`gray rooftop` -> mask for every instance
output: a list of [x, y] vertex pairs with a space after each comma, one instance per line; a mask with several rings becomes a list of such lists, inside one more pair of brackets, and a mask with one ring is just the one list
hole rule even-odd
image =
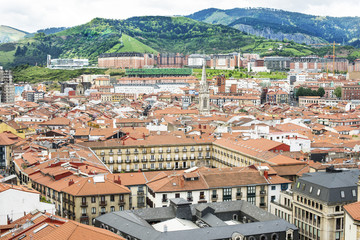
[[343, 170], [339, 172], [334, 171], [328, 172], [322, 172], [308, 173], [299, 178], [294, 188], [294, 192], [306, 195], [313, 198], [327, 203], [332, 204], [344, 202], [353, 202], [357, 201], [357, 185], [359, 174], [359, 170], [358, 169], [354, 170]]
[[[237, 201], [195, 204], [188, 206], [180, 199], [171, 199], [172, 204], [178, 204], [180, 205], [160, 208], [152, 208], [114, 212], [103, 215], [96, 218], [95, 226], [104, 227], [115, 232], [119, 231], [125, 235], [130, 235], [137, 239], [146, 239], [150, 240], [155, 239], [229, 239], [235, 231], [245, 236], [249, 236], [261, 234], [283, 233], [290, 229], [297, 231], [296, 227], [282, 219], [245, 201]], [[190, 220], [194, 222], [198, 220], [203, 222], [209, 226], [186, 230], [166, 231], [162, 232], [155, 230], [150, 224], [173, 219], [178, 215], [177, 210], [183, 211], [185, 206], [191, 209]], [[239, 221], [244, 223], [239, 224], [229, 225], [224, 222], [232, 219], [234, 213], [238, 215]], [[249, 220], [253, 221], [250, 223], [246, 222]]]

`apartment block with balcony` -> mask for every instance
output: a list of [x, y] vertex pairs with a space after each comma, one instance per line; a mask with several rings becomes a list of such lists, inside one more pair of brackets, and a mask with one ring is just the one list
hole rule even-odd
[[344, 213], [343, 206], [350, 203], [357, 201], [357, 186], [359, 170], [336, 170], [332, 168], [328, 168], [326, 172], [305, 173], [296, 183], [293, 190], [293, 223], [298, 226], [301, 239], [314, 239], [318, 240], [333, 239], [338, 240], [343, 239], [344, 225]]
[[246, 167], [244, 168], [226, 168], [222, 169], [196, 168], [174, 172], [167, 174], [165, 172], [161, 174], [163, 177], [152, 180], [147, 183], [148, 190], [147, 203], [149, 207], [168, 206], [170, 198], [183, 198], [190, 202], [195, 203], [221, 202], [230, 201], [244, 200], [263, 209], [268, 209], [269, 187], [284, 184], [288, 185], [291, 181], [272, 174], [271, 178], [265, 173], [253, 167]]
[[114, 140], [110, 140], [102, 142], [92, 142], [80, 143], [83, 145], [91, 148], [97, 155], [109, 168], [112, 172], [123, 172], [157, 170], [185, 169], [199, 165], [211, 166], [211, 141], [203, 139], [181, 138], [170, 135], [164, 136], [150, 136], [143, 140], [134, 140], [128, 139], [124, 141]]
[[117, 183], [109, 180], [103, 176], [95, 176], [97, 177], [84, 179], [71, 183], [67, 188], [63, 189], [63, 215], [68, 218], [85, 224], [92, 224], [93, 219], [98, 216], [106, 213], [125, 210], [129, 209], [129, 202], [130, 190], [127, 188]]

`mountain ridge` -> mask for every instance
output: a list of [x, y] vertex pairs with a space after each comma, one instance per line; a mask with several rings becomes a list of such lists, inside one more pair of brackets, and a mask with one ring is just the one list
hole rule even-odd
[[192, 19], [214, 24], [222, 24], [230, 26], [245, 32], [270, 39], [283, 40], [292, 40], [299, 43], [314, 44], [324, 42], [333, 42], [350, 44], [358, 39], [360, 34], [360, 17], [342, 17], [318, 16], [296, 12], [292, 12], [279, 9], [263, 8], [240, 8], [226, 9], [208, 8], [186, 16]]

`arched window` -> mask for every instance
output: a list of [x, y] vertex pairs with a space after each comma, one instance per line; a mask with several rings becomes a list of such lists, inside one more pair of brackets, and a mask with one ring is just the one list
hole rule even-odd
[[267, 240], [267, 236], [265, 235], [261, 235], [260, 238], [260, 240]]
[[279, 240], [279, 235], [277, 233], [273, 233], [271, 236], [271, 240]]

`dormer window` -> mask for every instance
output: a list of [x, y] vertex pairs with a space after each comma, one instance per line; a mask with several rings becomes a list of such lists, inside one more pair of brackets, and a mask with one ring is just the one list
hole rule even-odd
[[320, 188], [319, 190], [318, 188], [317, 195], [319, 196], [321, 192]]
[[339, 193], [341, 194], [341, 198], [345, 198], [345, 193], [346, 192], [342, 191]]

